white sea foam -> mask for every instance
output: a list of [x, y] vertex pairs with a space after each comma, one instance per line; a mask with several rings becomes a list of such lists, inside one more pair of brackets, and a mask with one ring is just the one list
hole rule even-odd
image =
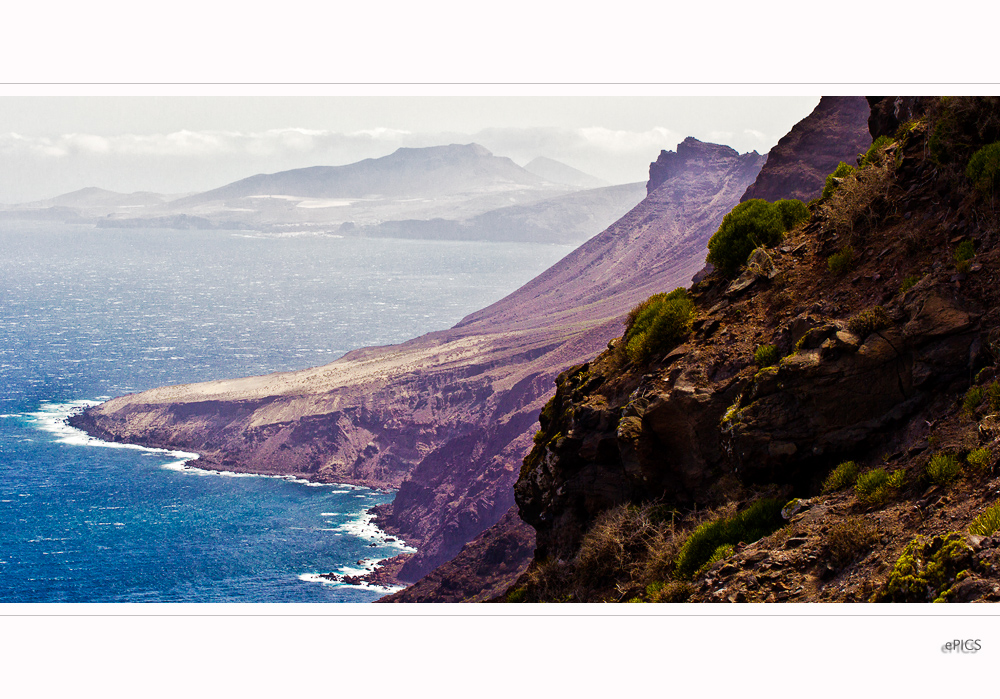
[[134, 450], [152, 454], [166, 455], [178, 459], [167, 466], [176, 468], [176, 464], [185, 464], [200, 457], [195, 453], [111, 442], [92, 437], [83, 431], [68, 424], [69, 417], [81, 412], [88, 407], [100, 404], [95, 400], [77, 400], [63, 403], [42, 402], [37, 412], [27, 414], [37, 429], [55, 435], [57, 442], [75, 446], [84, 446]]

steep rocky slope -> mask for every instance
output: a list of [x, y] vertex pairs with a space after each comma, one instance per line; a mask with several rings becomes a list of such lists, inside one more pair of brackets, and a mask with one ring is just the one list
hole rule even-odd
[[[962, 98], [917, 101], [873, 100], [872, 137], [881, 137], [861, 168], [841, 178], [831, 196], [812, 205], [810, 218], [775, 248], [757, 253], [737, 280], [714, 273], [689, 289], [695, 312], [686, 338], [643, 362], [631, 361], [617, 345], [559, 376], [557, 394], [541, 413], [541, 428], [515, 488], [520, 514], [537, 532], [534, 564], [505, 596], [506, 600], [735, 601], [1000, 601], [1000, 551], [997, 458], [1000, 453], [1000, 257], [996, 201], [1000, 167], [994, 158], [977, 188], [965, 169], [973, 153], [1000, 138], [1000, 99]], [[886, 111], [909, 103], [908, 120], [885, 119]]]
[[451, 330], [433, 333], [398, 346], [357, 350], [330, 365], [301, 372], [157, 389], [112, 400], [77, 417], [74, 423], [103, 438], [199, 452], [203, 467], [300, 476], [320, 481], [355, 483], [400, 488], [393, 503], [379, 512], [379, 524], [416, 545], [420, 551], [402, 568], [402, 579], [413, 581], [456, 554], [464, 544], [501, 518], [513, 503], [513, 483], [531, 441], [539, 409], [551, 393], [557, 373], [594, 355], [619, 333], [623, 313], [655, 290], [686, 284], [703, 263], [706, 239], [756, 176], [764, 157], [687, 139], [680, 148], [682, 166], [627, 215], [521, 289], [483, 311], [472, 314]]

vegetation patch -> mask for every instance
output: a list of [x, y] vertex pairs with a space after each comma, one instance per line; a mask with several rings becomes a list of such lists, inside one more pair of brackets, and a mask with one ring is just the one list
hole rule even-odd
[[1000, 141], [985, 146], [974, 153], [967, 164], [966, 174], [976, 188], [984, 194], [989, 195], [996, 191], [1000, 183]]
[[855, 255], [853, 248], [849, 246], [846, 246], [838, 252], [830, 256], [827, 261], [829, 271], [834, 274], [839, 276], [853, 268]]
[[900, 288], [900, 294], [904, 294], [916, 284], [920, 279], [920, 277], [916, 275], [906, 276], [902, 282]]
[[656, 534], [656, 526], [649, 515], [649, 509], [632, 505], [611, 508], [601, 514], [584, 537], [575, 562], [575, 575], [580, 582], [591, 587], [607, 586], [637, 567], [647, 554], [647, 541]]
[[973, 470], [981, 474], [987, 472], [991, 467], [993, 458], [991, 451], [988, 447], [980, 447], [969, 452], [966, 458], [967, 462]]
[[985, 394], [983, 388], [979, 386], [972, 386], [966, 393], [962, 401], [962, 411], [968, 415], [973, 415], [982, 402]]
[[875, 306], [864, 310], [851, 317], [847, 323], [848, 329], [853, 333], [863, 340], [872, 332], [886, 328], [890, 326], [891, 322], [882, 306]]
[[932, 456], [927, 466], [926, 471], [928, 477], [931, 482], [937, 485], [946, 486], [954, 482], [959, 476], [961, 472], [961, 464], [955, 456], [943, 453], [939, 453]]
[[838, 569], [845, 567], [870, 551], [878, 541], [878, 533], [874, 525], [867, 518], [849, 517], [832, 525], [826, 533], [825, 541], [827, 554], [830, 563]]
[[798, 199], [785, 199], [775, 202], [774, 205], [778, 211], [785, 231], [790, 230], [798, 224], [810, 219], [810, 213], [806, 205]]
[[667, 583], [661, 582], [653, 583], [646, 588], [646, 594], [649, 601], [656, 603], [681, 603], [686, 602], [694, 591], [694, 587], [689, 583], [685, 581], [672, 581]]
[[854, 172], [854, 168], [844, 162], [840, 162], [834, 172], [827, 176], [824, 188], [821, 194], [821, 199], [828, 199], [839, 185], [841, 180]]
[[656, 294], [632, 309], [626, 320], [626, 331], [620, 344], [629, 360], [636, 363], [645, 363], [652, 355], [668, 351], [681, 342], [689, 331], [694, 312], [694, 305], [685, 288], [678, 288], [671, 292]]
[[991, 412], [996, 412], [1000, 411], [1000, 382], [994, 381], [989, 384], [986, 389], [986, 396]]
[[881, 467], [877, 467], [858, 476], [855, 485], [855, 490], [858, 500], [866, 504], [878, 506], [884, 504], [903, 486], [905, 479], [905, 473], [902, 469], [898, 469], [891, 474]]
[[759, 199], [752, 199], [738, 205], [724, 217], [720, 227], [709, 241], [707, 261], [712, 264], [728, 277], [734, 276], [741, 266], [745, 264], [753, 251], [759, 247], [773, 247], [781, 241], [784, 233], [801, 220], [804, 205], [796, 200], [784, 200], [774, 203]]
[[676, 576], [681, 579], [689, 579], [725, 545], [754, 542], [780, 528], [783, 523], [781, 512], [783, 501], [776, 499], [761, 499], [730, 517], [720, 518], [704, 523], [694, 530], [681, 547], [677, 557]]
[[955, 251], [954, 256], [957, 272], [966, 273], [970, 270], [970, 261], [975, 255], [975, 250], [973, 242], [969, 239], [959, 244]]
[[777, 363], [780, 358], [778, 350], [774, 345], [769, 344], [759, 346], [754, 353], [754, 360], [757, 365], [761, 367], [768, 367]]
[[955, 584], [969, 575], [974, 562], [972, 549], [965, 540], [964, 536], [956, 531], [930, 538], [918, 537], [909, 543], [896, 563], [885, 586], [872, 597], [873, 602], [946, 602], [952, 595], [952, 589]]
[[980, 536], [992, 536], [1000, 527], [1000, 503], [997, 503], [992, 506], [983, 512], [972, 521], [969, 528], [970, 533]]
[[847, 461], [840, 464], [828, 475], [821, 488], [821, 493], [826, 494], [832, 493], [854, 485], [860, 472], [860, 467], [853, 461]]
[[885, 156], [884, 151], [886, 147], [893, 143], [893, 139], [886, 135], [882, 135], [875, 140], [862, 158], [859, 163], [859, 168], [864, 168], [867, 166], [881, 164]]

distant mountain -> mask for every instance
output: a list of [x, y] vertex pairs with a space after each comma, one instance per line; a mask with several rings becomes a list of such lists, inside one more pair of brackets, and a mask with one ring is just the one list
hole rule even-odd
[[111, 211], [121, 208], [127, 208], [137, 209], [160, 206], [170, 200], [171, 196], [150, 192], [120, 193], [96, 187], [88, 187], [48, 199], [25, 203], [10, 208], [14, 210], [36, 210], [54, 208], [74, 209], [78, 211], [89, 210]]
[[581, 187], [592, 188], [609, 186], [610, 183], [593, 176], [560, 162], [544, 156], [539, 156], [524, 166], [525, 170], [551, 182]]
[[495, 156], [479, 144], [451, 145], [424, 148], [401, 148], [387, 156], [341, 166], [318, 166], [268, 174], [259, 174], [213, 190], [179, 200], [176, 205], [189, 205], [218, 200], [235, 199], [254, 196], [290, 196], [329, 199], [345, 199], [373, 197], [436, 197], [459, 194], [545, 188], [549, 184], [542, 178], [520, 167], [508, 158]]

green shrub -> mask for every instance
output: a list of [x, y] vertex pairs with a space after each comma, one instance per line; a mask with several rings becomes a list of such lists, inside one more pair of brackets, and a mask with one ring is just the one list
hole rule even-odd
[[821, 194], [821, 199], [828, 199], [839, 184], [838, 180], [848, 176], [854, 172], [854, 168], [844, 162], [840, 162], [834, 172], [827, 176], [824, 188]]
[[847, 272], [854, 266], [854, 252], [853, 248], [849, 246], [844, 246], [839, 252], [835, 253], [828, 258], [828, 269], [834, 274], [838, 276]]
[[759, 346], [754, 353], [754, 359], [756, 364], [762, 368], [774, 365], [780, 360], [778, 349], [773, 345], [768, 344]]
[[984, 392], [982, 387], [978, 386], [972, 386], [966, 393], [962, 401], [962, 408], [963, 412], [969, 415], [974, 415], [976, 410], [982, 402], [984, 397]]
[[975, 250], [974, 243], [970, 240], [965, 240], [958, 245], [954, 254], [954, 258], [956, 262], [963, 262], [972, 259], [975, 255]]
[[989, 384], [986, 389], [986, 397], [988, 401], [991, 412], [996, 412], [1000, 411], [1000, 382], [994, 381]]
[[681, 603], [686, 602], [694, 591], [694, 587], [690, 583], [681, 581], [673, 581], [668, 583], [659, 582], [650, 584], [646, 589], [646, 594], [649, 601], [656, 603]]
[[858, 465], [853, 461], [848, 461], [840, 464], [830, 473], [824, 482], [821, 489], [821, 493], [826, 494], [832, 493], [841, 490], [854, 484], [857, 479], [860, 469]]
[[871, 598], [876, 602], [945, 602], [951, 597], [953, 585], [969, 575], [969, 570], [974, 564], [973, 551], [962, 534], [954, 531], [928, 539], [918, 537], [909, 543], [896, 563], [884, 587]]
[[848, 321], [847, 325], [849, 330], [863, 340], [872, 332], [878, 330], [888, 327], [891, 323], [884, 309], [880, 306], [874, 306], [874, 307], [864, 310], [851, 317]]
[[698, 571], [724, 545], [734, 545], [742, 542], [751, 543], [773, 532], [782, 526], [783, 522], [780, 514], [784, 501], [777, 499], [761, 499], [731, 517], [721, 518], [704, 523], [694, 530], [681, 547], [677, 558], [676, 577], [687, 580]]
[[961, 465], [954, 455], [939, 453], [932, 456], [927, 466], [927, 475], [931, 482], [935, 484], [945, 486], [955, 481], [958, 477], [961, 471]]
[[898, 470], [890, 476], [883, 468], [877, 467], [858, 476], [855, 485], [855, 492], [860, 501], [869, 505], [882, 505], [891, 497], [892, 493], [902, 485], [904, 474], [903, 470]]
[[798, 199], [782, 199], [773, 204], [777, 208], [785, 231], [791, 230], [794, 226], [809, 219], [811, 215], [806, 205]]
[[877, 529], [866, 519], [855, 517], [849, 517], [832, 525], [825, 535], [826, 550], [831, 563], [837, 568], [842, 568], [873, 548], [878, 539]]
[[970, 533], [980, 536], [990, 536], [1000, 529], [1000, 503], [996, 503], [976, 517], [969, 526]]
[[966, 174], [976, 188], [987, 195], [995, 191], [1000, 185], [1000, 141], [986, 146], [977, 151], [970, 159], [966, 169]]
[[735, 549], [732, 544], [722, 544], [712, 554], [708, 560], [696, 571], [695, 576], [698, 576], [716, 563], [725, 559], [733, 555]]
[[779, 206], [760, 199], [752, 199], [738, 205], [724, 217], [721, 225], [709, 241], [707, 260], [728, 277], [732, 277], [747, 260], [754, 249], [758, 247], [772, 247], [780, 242], [786, 229]]
[[882, 150], [887, 146], [893, 142], [893, 139], [886, 135], [882, 135], [875, 140], [870, 147], [859, 163], [859, 167], [863, 168], [871, 164], [879, 164], [883, 158]]
[[966, 461], [973, 469], [981, 473], [985, 472], [990, 468], [992, 460], [992, 453], [988, 447], [983, 447], [972, 450], [967, 456]]
[[905, 277], [901, 284], [900, 289], [900, 293], [903, 294], [913, 287], [920, 279], [920, 277], [915, 275]]
[[620, 344], [629, 360], [638, 363], [646, 362], [654, 353], [667, 351], [677, 345], [688, 333], [694, 312], [694, 305], [684, 288], [678, 288], [671, 292], [654, 295], [631, 311], [626, 321], [627, 329]]

